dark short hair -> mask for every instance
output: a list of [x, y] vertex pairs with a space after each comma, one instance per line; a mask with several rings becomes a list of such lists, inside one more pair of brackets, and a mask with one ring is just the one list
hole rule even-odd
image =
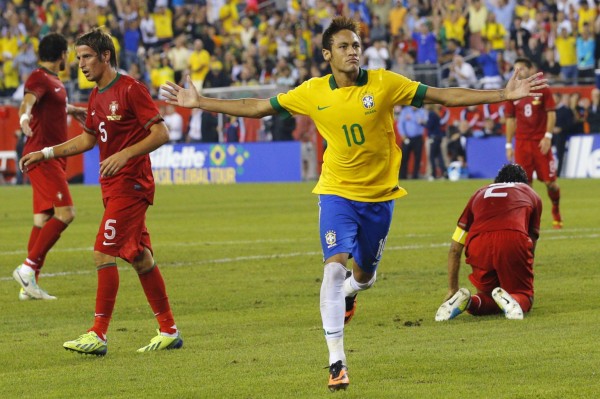
[[94, 50], [100, 58], [105, 51], [110, 51], [111, 54], [110, 63], [112, 67], [117, 68], [117, 58], [115, 48], [111, 36], [103, 31], [99, 28], [95, 28], [90, 31], [81, 35], [76, 39], [75, 46], [87, 46]]
[[524, 169], [518, 164], [505, 164], [499, 171], [495, 179], [494, 183], [528, 183], [528, 178], [526, 173]]
[[324, 32], [322, 38], [322, 48], [331, 51], [332, 46], [333, 42], [333, 36], [337, 33], [342, 30], [349, 30], [358, 35], [360, 31], [358, 22], [348, 17], [339, 16], [334, 18], [328, 28]]
[[514, 64], [521, 63], [526, 65], [528, 69], [529, 68], [532, 68], [533, 64], [531, 60], [527, 58], [523, 57], [517, 57], [519, 58], [515, 59]]
[[59, 60], [61, 57], [63, 52], [67, 51], [67, 41], [64, 36], [58, 33], [50, 33], [43, 37], [39, 44], [38, 53], [40, 61], [45, 62], [53, 62]]

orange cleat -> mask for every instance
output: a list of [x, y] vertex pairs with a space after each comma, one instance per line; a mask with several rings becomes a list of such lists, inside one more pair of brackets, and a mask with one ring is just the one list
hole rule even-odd
[[345, 304], [346, 308], [344, 322], [345, 325], [350, 322], [353, 317], [355, 313], [356, 307], [356, 302], [357, 304], [356, 297], [356, 293], [354, 296], [350, 296], [345, 298]]
[[328, 387], [331, 392], [334, 392], [342, 389], [346, 390], [350, 382], [349, 383], [348, 371], [347, 366], [343, 365], [342, 361], [340, 360], [330, 365], [329, 370], [329, 378]]

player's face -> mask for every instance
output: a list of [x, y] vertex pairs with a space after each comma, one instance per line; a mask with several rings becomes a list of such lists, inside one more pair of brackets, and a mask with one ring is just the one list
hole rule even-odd
[[358, 72], [360, 65], [360, 57], [362, 53], [362, 50], [359, 37], [353, 32], [349, 30], [342, 30], [332, 36], [333, 40], [331, 51], [325, 50], [323, 51], [325, 59], [330, 62], [332, 70], [347, 73]]
[[79, 67], [88, 81], [97, 82], [101, 79], [107, 69], [110, 65], [107, 60], [103, 58], [88, 46], [83, 45], [76, 47], [77, 58], [79, 62]]
[[528, 78], [531, 74], [531, 72], [529, 68], [525, 64], [517, 62], [514, 66], [519, 68], [518, 78], [520, 79], [524, 79]]

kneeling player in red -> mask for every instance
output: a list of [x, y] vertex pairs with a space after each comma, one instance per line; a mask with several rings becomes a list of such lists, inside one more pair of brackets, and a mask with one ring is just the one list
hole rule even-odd
[[[435, 317], [435, 321], [443, 321], [452, 319], [465, 311], [474, 315], [486, 315], [504, 312], [507, 319], [520, 319], [531, 309], [534, 294], [533, 283], [533, 267], [535, 246], [538, 238], [542, 205], [541, 199], [529, 185], [527, 175], [523, 168], [516, 164], [507, 164], [499, 171], [494, 183], [481, 188], [472, 196], [458, 221], [458, 225], [452, 239], [448, 259], [448, 270], [449, 290], [445, 301], [439, 308]], [[466, 249], [466, 263], [473, 267], [469, 279], [478, 291], [472, 296], [467, 288], [459, 288], [458, 276], [463, 248]]]

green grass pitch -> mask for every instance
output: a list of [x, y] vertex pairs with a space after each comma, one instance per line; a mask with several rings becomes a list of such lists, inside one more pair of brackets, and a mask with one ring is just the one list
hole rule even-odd
[[[330, 394], [326, 388], [328, 357], [320, 323], [319, 294], [322, 269], [318, 230], [317, 196], [311, 194], [312, 184], [254, 184], [215, 186], [159, 186], [147, 219], [157, 261], [166, 281], [172, 307], [185, 341], [183, 350], [141, 354], [134, 352], [154, 337], [157, 326], [134, 271], [124, 261], [119, 262], [121, 285], [108, 337], [108, 355], [103, 358], [83, 356], [63, 350], [62, 343], [84, 333], [92, 324], [96, 283], [91, 251], [102, 212], [99, 187], [71, 186], [78, 216], [49, 255], [39, 284], [59, 300], [18, 302], [18, 287], [11, 277], [12, 270], [23, 260], [31, 222], [30, 187], [0, 187], [0, 398], [318, 398], [322, 397], [367, 398], [597, 398], [600, 393], [598, 329], [600, 325], [600, 209], [600, 182], [596, 180], [561, 180], [564, 230], [551, 230], [550, 203], [540, 182], [533, 185], [544, 201], [541, 238], [537, 248], [534, 310], [521, 321], [509, 321], [500, 316], [476, 318], [466, 314], [447, 323], [436, 323], [433, 317], [447, 290], [446, 263], [449, 239], [469, 195], [488, 181], [431, 182], [421, 181], [402, 182], [410, 194], [396, 203], [394, 220], [375, 287], [359, 295], [357, 314], [345, 331], [351, 384], [348, 391]], [[463, 263], [461, 285], [472, 289]]]

